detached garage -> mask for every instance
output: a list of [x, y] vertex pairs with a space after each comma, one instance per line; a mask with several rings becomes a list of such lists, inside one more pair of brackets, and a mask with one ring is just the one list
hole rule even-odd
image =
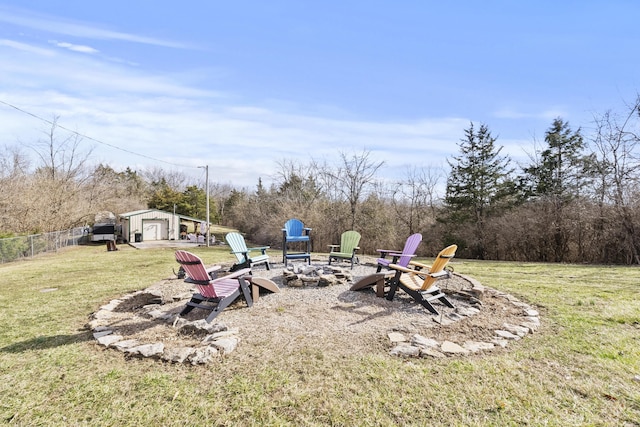
[[180, 238], [180, 225], [186, 221], [196, 224], [207, 223], [205, 221], [181, 215], [155, 209], [148, 209], [119, 214], [122, 230], [122, 239], [127, 242], [135, 242], [165, 240], [175, 240]]

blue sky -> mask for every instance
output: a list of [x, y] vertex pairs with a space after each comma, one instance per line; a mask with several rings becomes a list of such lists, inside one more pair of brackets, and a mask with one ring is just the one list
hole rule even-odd
[[5, 104], [9, 104], [47, 120], [59, 115], [59, 124], [89, 137], [81, 142], [93, 150], [92, 159], [120, 170], [127, 166], [137, 169], [157, 166], [201, 178], [200, 165], [209, 165], [211, 181], [253, 187], [260, 176], [267, 185], [281, 161], [338, 160], [340, 152], [370, 151], [373, 159], [386, 161], [380, 176], [391, 180], [403, 176], [410, 167], [446, 167], [446, 159], [458, 153], [458, 143], [470, 122], [487, 124], [504, 151], [516, 160], [525, 159], [557, 116], [588, 132], [594, 114], [624, 109], [624, 103], [633, 101], [640, 89], [640, 33], [637, 28], [640, 2], [634, 0], [584, 1], [345, 1], [130, 1], [0, 1], [0, 145], [31, 144], [42, 138], [49, 125]]

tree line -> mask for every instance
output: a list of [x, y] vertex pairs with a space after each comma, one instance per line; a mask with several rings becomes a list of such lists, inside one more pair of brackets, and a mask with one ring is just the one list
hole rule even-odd
[[[354, 229], [361, 233], [361, 253], [374, 254], [378, 248], [401, 248], [410, 233], [424, 234], [419, 256], [433, 256], [445, 245], [457, 243], [459, 257], [498, 260], [640, 264], [640, 207], [638, 203], [640, 97], [621, 113], [610, 111], [594, 117], [594, 127], [588, 134], [559, 117], [553, 120], [540, 143], [536, 141], [526, 163], [518, 165], [505, 154], [487, 124], [471, 122], [458, 142], [458, 152], [447, 160], [447, 170], [433, 166], [408, 166], [403, 178], [391, 182], [378, 176], [385, 163], [375, 159], [370, 151], [340, 152], [334, 161], [311, 159], [303, 163], [285, 159], [276, 163], [274, 181], [267, 189], [259, 179], [254, 190], [216, 183], [209, 184], [210, 221], [240, 229], [252, 243], [281, 248], [283, 224], [290, 218], [299, 218], [312, 229], [313, 251], [327, 253], [329, 244], [337, 244], [343, 231]], [[81, 151], [81, 139], [74, 134], [63, 138], [55, 117], [42, 139], [26, 147], [5, 146], [0, 161], [0, 236], [59, 230], [92, 223], [95, 214], [103, 210], [119, 213], [150, 207], [199, 218], [206, 218], [206, 183], [194, 181], [181, 172], [154, 169], [116, 171], [107, 165], [89, 166], [91, 151]]]

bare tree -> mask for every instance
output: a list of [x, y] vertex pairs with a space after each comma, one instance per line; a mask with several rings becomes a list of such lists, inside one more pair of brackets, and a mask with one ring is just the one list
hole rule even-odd
[[[25, 189], [29, 187], [30, 176], [28, 175], [29, 163], [27, 156], [23, 153], [21, 149], [16, 146], [14, 147], [5, 147], [0, 155], [0, 233], [13, 232], [19, 232], [18, 228], [23, 224], [29, 210], [24, 203], [24, 197]], [[18, 219], [24, 219], [19, 222]]]
[[169, 171], [157, 166], [140, 171], [140, 174], [152, 187], [160, 183], [169, 187], [176, 191], [180, 192], [185, 190], [187, 185], [187, 177], [183, 172], [177, 171]]
[[638, 235], [637, 212], [637, 205], [636, 201], [639, 193], [639, 183], [640, 159], [637, 152], [640, 141], [640, 95], [633, 104], [628, 106], [628, 111], [622, 118], [608, 111], [595, 119], [596, 125], [594, 144], [598, 150], [598, 171], [600, 175], [598, 192], [601, 202], [608, 201], [613, 207], [620, 225], [620, 240], [626, 247], [633, 262], [640, 264], [640, 239]]
[[77, 132], [72, 132], [62, 139], [58, 138], [61, 133], [58, 123], [59, 116], [54, 116], [51, 122], [51, 126], [45, 132], [46, 138], [39, 141], [31, 147], [41, 161], [40, 171], [49, 176], [50, 179], [54, 181], [58, 180], [66, 182], [80, 178], [83, 172], [85, 172], [84, 166], [92, 151], [92, 147], [83, 152], [81, 145], [82, 139]]
[[223, 225], [226, 222], [228, 214], [226, 210], [226, 202], [231, 196], [233, 192], [234, 188], [229, 184], [213, 183], [210, 188], [210, 195], [211, 199], [215, 204], [218, 210], [218, 211], [216, 216]]
[[83, 193], [82, 200], [89, 212], [110, 211], [108, 212], [119, 213], [140, 209], [147, 208], [147, 198], [146, 184], [140, 176], [134, 171], [128, 168], [122, 172], [118, 172], [107, 165], [100, 164], [95, 167], [91, 173], [91, 179], [86, 182], [83, 186]]
[[292, 160], [283, 160], [277, 163], [279, 168], [275, 176], [275, 183], [270, 200], [263, 201], [270, 206], [270, 211], [274, 213], [273, 218], [282, 225], [288, 219], [294, 217], [301, 219], [305, 223], [310, 221], [315, 214], [315, 208], [323, 193], [322, 183], [318, 177], [318, 170], [314, 162], [304, 163], [299, 163]]
[[40, 161], [30, 181], [31, 186], [25, 190], [24, 197], [31, 211], [29, 230], [34, 231], [51, 231], [60, 230], [84, 223], [92, 216], [84, 202], [83, 193], [84, 185], [90, 176], [85, 166], [92, 149], [82, 147], [82, 139], [77, 132], [71, 132], [60, 127], [57, 115], [50, 123], [50, 127], [44, 132], [47, 137], [30, 146], [36, 154]]
[[406, 226], [408, 235], [421, 231], [427, 221], [431, 220], [435, 221], [435, 205], [438, 198], [437, 188], [443, 177], [442, 171], [432, 167], [426, 167], [418, 168], [412, 167], [407, 170], [405, 179], [399, 182], [396, 186], [392, 196], [392, 203], [398, 220]]
[[340, 152], [341, 165], [334, 172], [328, 171], [338, 185], [338, 189], [348, 203], [350, 208], [350, 228], [354, 229], [357, 222], [358, 206], [361, 200], [366, 193], [367, 187], [374, 183], [377, 171], [384, 165], [384, 161], [376, 161], [372, 160], [370, 151], [365, 150], [359, 153], [355, 152], [351, 153]]
[[297, 163], [292, 160], [283, 160], [278, 163], [279, 170], [276, 174], [276, 179], [278, 192], [283, 199], [288, 201], [307, 206], [315, 202], [322, 193], [322, 187], [317, 173], [318, 169], [314, 160], [307, 164], [301, 163]]

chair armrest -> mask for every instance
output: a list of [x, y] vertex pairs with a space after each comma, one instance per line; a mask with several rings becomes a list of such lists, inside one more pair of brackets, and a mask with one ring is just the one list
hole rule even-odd
[[205, 269], [205, 270], [209, 276], [210, 277], [213, 279], [217, 278], [217, 273], [222, 267], [219, 265], [215, 265]]
[[260, 250], [262, 255], [266, 255], [266, 250], [270, 248], [270, 246], [264, 246], [260, 247], [248, 248], [248, 250], [249, 252], [253, 250]]
[[376, 250], [382, 254], [381, 258], [382, 257], [383, 259], [386, 255], [390, 255], [396, 257], [408, 256], [409, 257], [413, 257], [417, 256], [414, 254], [408, 255], [410, 254], [404, 254], [400, 252], [398, 252], [394, 250], [382, 250], [378, 249]]
[[381, 249], [377, 249], [381, 256], [379, 257], [384, 258], [386, 258], [387, 255], [398, 257], [402, 255], [401, 253], [397, 253], [397, 251], [395, 250], [389, 250]]
[[251, 268], [243, 268], [245, 269], [238, 270], [227, 275], [221, 277], [218, 279], [227, 279], [234, 278], [250, 274], [251, 272]]
[[389, 264], [388, 268], [396, 270], [406, 273], [415, 274], [419, 273], [415, 270], [411, 269], [401, 266], [397, 264]]
[[439, 279], [440, 278], [446, 277], [450, 277], [451, 276], [451, 272], [447, 270], [443, 270], [432, 274], [427, 274], [431, 277]]
[[409, 265], [413, 265], [417, 267], [422, 269], [426, 269], [427, 271], [431, 269], [431, 265], [428, 265], [417, 261], [413, 261], [413, 260], [409, 262]]
[[247, 251], [232, 251], [229, 253], [234, 254], [246, 254], [244, 255], [248, 254], [249, 250], [245, 250]]
[[331, 247], [329, 248], [338, 248], [341, 246], [339, 245], [332, 244], [327, 246]]

